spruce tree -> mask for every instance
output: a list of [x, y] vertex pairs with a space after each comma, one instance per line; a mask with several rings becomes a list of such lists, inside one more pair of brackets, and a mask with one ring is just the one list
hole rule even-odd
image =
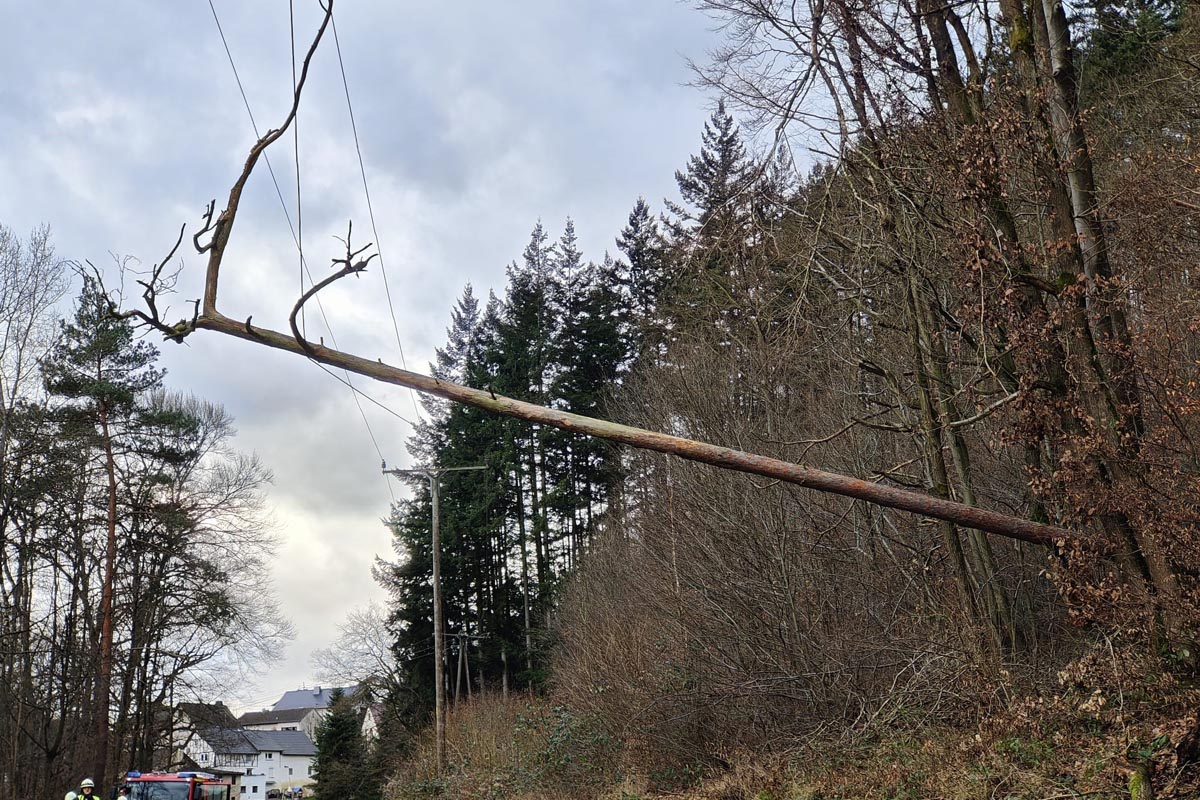
[[[585, 546], [618, 481], [617, 460], [610, 446], [564, 432], [536, 430], [529, 425], [464, 406], [430, 405], [431, 414], [410, 440], [409, 449], [419, 465], [452, 467], [485, 465], [486, 473], [447, 473], [441, 480], [441, 506], [443, 615], [449, 639], [447, 672], [452, 689], [459, 684], [456, 667], [461, 649], [472, 673], [460, 682], [464, 691], [484, 683], [514, 687], [539, 682], [542, 666], [535, 650], [534, 629], [550, 605], [556, 585]], [[549, 403], [586, 414], [600, 414], [629, 359], [628, 340], [622, 327], [629, 310], [618, 263], [608, 258], [600, 265], [584, 263], [571, 222], [554, 248], [540, 223], [533, 230], [521, 264], [511, 266], [506, 303], [492, 295], [482, 313], [469, 285], [452, 311], [446, 346], [438, 348], [433, 375], [537, 402]], [[415, 718], [428, 712], [433, 694], [431, 598], [430, 510], [428, 488], [421, 483], [412, 499], [396, 505], [391, 522], [398, 561], [378, 572], [392, 593], [397, 660], [409, 664], [412, 696], [406, 706]]]
[[616, 238], [617, 245], [627, 260], [627, 273], [619, 279], [629, 293], [631, 311], [638, 318], [648, 318], [654, 310], [665, 279], [665, 269], [662, 237], [657, 224], [644, 198], [639, 197], [629, 215], [627, 224]]
[[1185, 5], [1179, 0], [1084, 0], [1079, 9], [1085, 23], [1080, 49], [1081, 84], [1084, 91], [1093, 91], [1107, 81], [1128, 76], [1149, 62], [1156, 52], [1155, 45], [1179, 27]]
[[753, 243], [752, 205], [755, 165], [747, 156], [740, 132], [722, 100], [704, 127], [700, 153], [691, 157], [686, 168], [676, 172], [676, 180], [684, 205], [666, 202], [671, 217], [667, 219], [670, 267], [673, 276], [670, 293], [663, 305], [666, 325], [673, 328], [688, 319], [726, 327], [731, 324], [728, 297], [731, 282], [736, 281]]
[[377, 793], [371, 773], [367, 768], [366, 752], [361, 734], [361, 715], [352, 701], [341, 689], [335, 689], [332, 695], [329, 710], [316, 732], [315, 789], [317, 800], [371, 800]]
[[[547, 237], [540, 221], [533, 230], [521, 263], [511, 265], [508, 271], [508, 287], [496, 347], [496, 391], [541, 405], [548, 402], [552, 339], [556, 324], [549, 294], [549, 279], [553, 249], [547, 245]], [[533, 549], [536, 594], [539, 599], [548, 591], [552, 581], [550, 555], [550, 527], [544, 500], [546, 439], [546, 431], [526, 423], [514, 422], [508, 429], [512, 438], [512, 446], [518, 455], [518, 479], [527, 498], [526, 532]]]
[[[445, 630], [450, 634], [449, 657], [452, 671], [461, 643], [470, 648], [471, 676], [466, 682], [474, 686], [481, 669], [487, 679], [503, 680], [500, 653], [516, 646], [518, 635], [513, 616], [517, 588], [506, 571], [509, 556], [504, 512], [512, 503], [504, 498], [508, 451], [505, 446], [505, 421], [476, 409], [460, 406], [441, 406], [409, 441], [409, 449], [421, 466], [488, 466], [486, 473], [447, 473], [441, 480], [442, 593]], [[392, 618], [397, 630], [396, 654], [399, 661], [411, 664], [410, 685], [417, 694], [412, 705], [413, 714], [421, 714], [431, 701], [434, 689], [432, 660], [427, 657], [432, 636], [430, 527], [431, 513], [427, 484], [421, 483], [412, 499], [396, 506], [392, 517], [393, 537], [400, 560], [381, 574], [396, 599]], [[437, 349], [437, 363], [431, 366], [434, 375], [482, 387], [490, 384], [499, 369], [487, 359], [494, 351], [500, 315], [499, 301], [492, 298], [482, 319], [470, 285], [466, 287], [453, 312], [445, 346]]]
[[628, 222], [616, 239], [617, 246], [625, 256], [625, 262], [617, 262], [616, 279], [625, 293], [625, 307], [621, 324], [629, 357], [635, 359], [656, 349], [666, 337], [665, 322], [660, 313], [660, 305], [668, 280], [666, 247], [657, 223], [644, 199], [639, 197], [628, 218]]
[[677, 224], [693, 223], [690, 230], [703, 241], [728, 237], [736, 234], [745, 221], [745, 210], [748, 200], [747, 193], [754, 168], [747, 156], [740, 132], [722, 99], [704, 127], [700, 154], [690, 157], [687, 168], [676, 172], [676, 182], [685, 205], [667, 204], [679, 218]]

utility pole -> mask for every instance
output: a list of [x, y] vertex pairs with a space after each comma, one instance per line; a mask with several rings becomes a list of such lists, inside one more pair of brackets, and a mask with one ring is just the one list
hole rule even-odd
[[445, 728], [444, 642], [441, 591], [439, 515], [440, 497], [439, 492], [441, 475], [450, 472], [485, 470], [487, 466], [466, 466], [383, 470], [384, 474], [390, 474], [402, 478], [426, 478], [429, 482], [431, 495], [432, 515], [432, 567], [435, 675], [435, 718], [437, 771], [440, 778], [445, 770], [446, 733]]

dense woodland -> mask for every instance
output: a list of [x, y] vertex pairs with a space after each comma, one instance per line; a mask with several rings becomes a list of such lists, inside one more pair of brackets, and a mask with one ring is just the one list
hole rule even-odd
[[[737, 1], [699, 4], [724, 26], [725, 43], [696, 75], [721, 100], [677, 178], [679, 194], [657, 208], [639, 198], [611, 254], [580, 254], [569, 218], [557, 239], [539, 221], [502, 297], [462, 292], [433, 373], [496, 393], [915, 489], [1078, 531], [1051, 549], [676, 460], [434, 401], [409, 450], [422, 465], [487, 465], [494, 480], [447, 476], [442, 496], [448, 680], [452, 695], [535, 686], [620, 741], [627, 762], [658, 772], [731, 767], [730, 753], [783, 750], [809, 738], [914, 724], [972, 724], [1023, 695], [1124, 678], [1156, 683], [1155, 710], [1186, 716], [1200, 621], [1197, 488], [1197, 218], [1200, 172], [1194, 143], [1200, 48], [1189, 9], [1169, 3], [1022, 4], [824, 3], [811, 6]], [[428, 713], [432, 700], [428, 492], [421, 489], [393, 517], [398, 558], [377, 571], [394, 596], [395, 658], [408, 678], [397, 708]]]

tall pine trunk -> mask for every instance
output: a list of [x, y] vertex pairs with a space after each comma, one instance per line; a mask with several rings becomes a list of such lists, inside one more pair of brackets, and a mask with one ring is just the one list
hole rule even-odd
[[109, 424], [107, 405], [101, 404], [99, 417], [105, 458], [105, 469], [107, 481], [107, 535], [100, 609], [101, 629], [95, 704], [96, 722], [96, 740], [94, 744], [96, 755], [94, 774], [102, 785], [107, 785], [108, 777], [110, 697], [113, 662], [113, 609], [117, 543], [116, 527], [117, 523], [117, 487], [115, 461]]

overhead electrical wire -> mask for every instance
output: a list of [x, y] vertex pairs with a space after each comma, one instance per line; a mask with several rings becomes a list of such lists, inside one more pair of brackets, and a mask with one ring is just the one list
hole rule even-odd
[[[379, 234], [376, 224], [354, 113], [337, 29], [336, 16], [331, 13], [330, 18], [342, 80], [363, 186], [368, 212], [380, 265], [380, 272], [383, 278], [384, 288], [402, 366], [407, 371], [407, 366], [392, 297]], [[409, 391], [415, 414], [420, 418], [421, 414], [414, 390], [410, 386]]]
[[[299, 257], [299, 286], [300, 296], [304, 293], [306, 287], [304, 283], [305, 265], [303, 249], [303, 219], [301, 195], [301, 182], [299, 148], [299, 140], [300, 114], [298, 104], [293, 121], [293, 134], [295, 162], [297, 230], [296, 235]], [[294, 0], [289, 0], [289, 26], [293, 88], [293, 98], [297, 87]], [[307, 335], [305, 309], [301, 306], [300, 315], [300, 327], [303, 335]]]
[[[359, 399], [360, 395], [384, 410], [415, 428], [415, 423], [356, 387], [345, 370], [342, 378], [315, 360], [315, 364], [324, 372], [345, 385], [350, 389], [357, 408], [381, 463], [386, 462], [382, 451]], [[215, 23], [256, 137], [262, 138], [250, 104], [221, 24], [213, 0], [207, 0]], [[309, 282], [313, 282], [303, 251], [301, 243], [268, 155], [265, 151], [262, 153], [299, 255], [302, 271], [301, 284], [303, 288], [303, 276], [307, 275]], [[316, 297], [318, 309], [335, 349], [339, 347], [320, 298]], [[385, 478], [393, 503], [396, 498], [390, 482]], [[298, 209], [300, 198], [299, 183], [297, 189]], [[294, 81], [294, 44], [293, 40], [293, 77]], [[297, 174], [299, 173], [297, 144]]]

